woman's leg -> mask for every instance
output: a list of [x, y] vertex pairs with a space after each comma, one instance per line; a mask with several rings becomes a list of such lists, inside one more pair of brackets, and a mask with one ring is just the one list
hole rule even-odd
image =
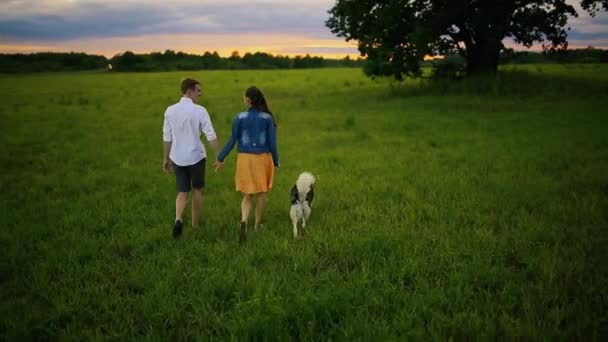
[[248, 194], [243, 194], [243, 199], [241, 204], [242, 218], [240, 224], [240, 232], [239, 239], [240, 243], [246, 242], [247, 238], [247, 225], [249, 214], [251, 210], [252, 202], [252, 195]]
[[255, 231], [263, 222], [263, 218], [265, 206], [265, 193], [259, 193], [258, 195], [257, 193], [257, 198], [255, 212], [255, 227], [254, 225]]
[[252, 196], [254, 195], [248, 194], [243, 194], [243, 199], [241, 205], [241, 209], [242, 217], [241, 222], [246, 222], [247, 224], [252, 205]]

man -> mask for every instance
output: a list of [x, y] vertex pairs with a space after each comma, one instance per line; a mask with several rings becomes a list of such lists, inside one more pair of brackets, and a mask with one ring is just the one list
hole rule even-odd
[[163, 133], [164, 147], [164, 156], [163, 169], [168, 174], [172, 169], [175, 174], [177, 191], [175, 217], [175, 222], [172, 235], [177, 238], [182, 234], [183, 225], [182, 217], [190, 190], [193, 189], [192, 202], [192, 226], [197, 228], [199, 224], [203, 190], [205, 183], [206, 150], [200, 139], [202, 132], [214, 149], [217, 155], [219, 151], [219, 143], [207, 110], [203, 107], [194, 103], [201, 94], [200, 82], [189, 78], [182, 81], [181, 85], [182, 97], [179, 102], [167, 108], [164, 115]]

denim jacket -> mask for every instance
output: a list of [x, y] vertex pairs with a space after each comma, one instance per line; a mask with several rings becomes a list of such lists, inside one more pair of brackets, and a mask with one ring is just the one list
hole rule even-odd
[[222, 163], [238, 140], [237, 152], [241, 153], [249, 153], [256, 154], [271, 152], [274, 166], [279, 166], [279, 160], [276, 141], [276, 132], [272, 116], [255, 108], [251, 108], [246, 112], [241, 112], [233, 119], [231, 136], [219, 154], [217, 158]]

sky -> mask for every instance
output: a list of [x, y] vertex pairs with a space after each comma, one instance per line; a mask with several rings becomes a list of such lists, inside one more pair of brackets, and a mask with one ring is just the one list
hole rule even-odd
[[[303, 55], [307, 54], [329, 58], [355, 57], [359, 55], [354, 42], [347, 42], [331, 33], [324, 23], [335, 0], [172, 0], [164, 1], [142, 0], [0, 0], [0, 53], [61, 52], [73, 51], [104, 55], [109, 57], [128, 50], [137, 53], [171, 50], [199, 54], [216, 51], [223, 56], [228, 56], [234, 51], [241, 53], [261, 51], [277, 55]], [[570, 31], [568, 40], [570, 48], [593, 46], [608, 49], [608, 13], [602, 12], [593, 19], [580, 9], [580, 16], [569, 20]], [[520, 49], [524, 49], [507, 41], [507, 45]], [[577, 0], [567, 0], [573, 4]]]

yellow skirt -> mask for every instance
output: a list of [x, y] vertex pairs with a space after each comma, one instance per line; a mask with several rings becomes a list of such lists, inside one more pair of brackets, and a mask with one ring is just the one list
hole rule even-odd
[[238, 153], [237, 156], [235, 182], [237, 191], [247, 194], [255, 194], [270, 191], [273, 185], [274, 171], [274, 166], [271, 153], [256, 154], [244, 153]]

